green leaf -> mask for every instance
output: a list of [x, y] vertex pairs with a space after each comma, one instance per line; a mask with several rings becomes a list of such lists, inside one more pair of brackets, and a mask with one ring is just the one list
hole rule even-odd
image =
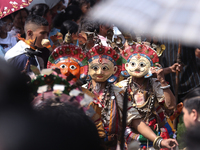
[[120, 56], [118, 60], [116, 62], [117, 65], [122, 65], [122, 57]]
[[51, 55], [48, 60], [49, 61], [52, 63], [54, 63], [55, 60], [52, 55]]
[[82, 61], [83, 66], [88, 65], [88, 58], [87, 57], [83, 59], [85, 60]]
[[122, 57], [122, 62], [123, 64], [127, 63], [127, 60]]
[[39, 75], [40, 74], [40, 70], [35, 66], [34, 65], [30, 65], [30, 68], [35, 75]]

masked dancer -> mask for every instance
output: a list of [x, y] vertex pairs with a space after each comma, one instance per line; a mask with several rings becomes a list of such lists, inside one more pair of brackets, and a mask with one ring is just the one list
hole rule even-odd
[[[160, 136], [164, 139], [169, 139], [167, 138], [173, 137], [174, 130], [172, 128], [172, 123], [167, 121], [167, 117], [172, 114], [174, 109], [176, 106], [176, 101], [174, 96], [170, 89], [170, 85], [165, 81], [164, 72], [160, 65], [158, 64], [159, 60], [157, 53], [150, 47], [143, 44], [134, 44], [122, 52], [123, 60], [122, 70], [121, 74], [125, 77], [129, 77], [127, 79], [115, 84], [123, 89], [127, 89], [128, 100], [131, 104], [133, 108], [137, 109], [142, 119], [156, 134]], [[128, 127], [125, 134], [128, 141], [132, 139], [135, 139], [141, 142], [141, 147], [147, 148], [152, 147], [154, 143], [145, 138], [140, 134], [136, 134], [129, 128]], [[153, 74], [157, 76], [157, 78], [152, 77]]]
[[[120, 136], [121, 125], [122, 121], [122, 116], [124, 96], [124, 91], [118, 87], [113, 84], [116, 80], [120, 73], [121, 69], [122, 62], [120, 56], [111, 47], [107, 47], [100, 45], [98, 45], [89, 50], [88, 55], [88, 63], [89, 67], [88, 78], [89, 82], [84, 86], [92, 92], [96, 96], [98, 100], [92, 102], [92, 106], [97, 114], [92, 117], [97, 127], [99, 135], [106, 145], [106, 149], [115, 149]], [[160, 136], [156, 136], [156, 134], [141, 120], [141, 116], [137, 108], [133, 106], [132, 101], [128, 101], [127, 121], [127, 125], [135, 129], [151, 141], [153, 141], [155, 148], [166, 147], [170, 148], [175, 146], [178, 143], [173, 139], [164, 140]]]

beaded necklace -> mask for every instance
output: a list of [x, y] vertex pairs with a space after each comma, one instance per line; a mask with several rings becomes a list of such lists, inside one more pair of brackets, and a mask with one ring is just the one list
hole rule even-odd
[[[111, 108], [111, 100], [114, 100], [115, 98], [115, 97], [114, 93], [112, 89], [112, 85], [109, 83], [107, 83], [105, 87], [104, 92], [103, 92], [101, 101], [99, 100], [100, 101], [102, 105], [99, 105], [99, 107], [102, 107], [101, 112], [101, 114], [102, 118], [101, 118], [104, 124], [105, 125], [109, 125], [110, 118]], [[94, 93], [94, 89], [92, 85], [91, 81], [87, 83], [87, 88], [93, 93]]]
[[155, 99], [153, 88], [152, 89], [151, 79], [149, 80], [150, 90], [148, 92], [148, 97], [145, 103], [141, 105], [140, 106], [136, 105], [136, 101], [134, 97], [134, 96], [137, 92], [141, 92], [143, 95], [144, 90], [141, 89], [142, 86], [138, 87], [138, 84], [133, 81], [131, 76], [130, 78], [129, 76], [128, 80], [127, 87], [126, 86], [128, 93], [127, 93], [128, 95], [131, 99], [132, 106], [137, 109], [140, 113], [144, 113], [145, 115], [144, 120], [146, 120], [152, 113], [154, 107]]

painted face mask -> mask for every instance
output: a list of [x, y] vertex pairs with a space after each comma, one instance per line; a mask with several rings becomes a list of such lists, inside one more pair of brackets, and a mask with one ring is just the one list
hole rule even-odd
[[47, 66], [47, 68], [55, 67], [60, 69], [61, 73], [66, 76], [68, 76], [71, 74], [77, 77], [72, 79], [75, 81], [80, 78], [81, 79], [82, 79], [86, 78], [88, 71], [87, 57], [86, 56], [83, 52], [82, 49], [76, 46], [67, 44], [58, 47], [54, 50], [49, 58]]
[[130, 59], [129, 63], [127, 63], [125, 64], [125, 68], [130, 76], [133, 76], [139, 78], [144, 76], [148, 74], [149, 70], [150, 66], [151, 68], [151, 64], [150, 62], [147, 58], [142, 56], [138, 53], [139, 54], [134, 56]]
[[154, 64], [159, 62], [159, 59], [157, 53], [152, 48], [142, 44], [134, 44], [134, 45], [130, 47], [123, 51], [122, 56], [123, 58], [122, 62], [123, 62], [122, 66], [122, 70], [121, 74], [126, 77], [131, 76], [135, 76], [133, 77], [139, 78], [143, 77], [147, 78], [151, 76], [152, 76], [151, 70], [151, 66], [152, 67], [156, 65]]
[[109, 60], [104, 58], [103, 57], [100, 63], [100, 59], [102, 58], [97, 58], [99, 59], [95, 59], [89, 63], [89, 70], [88, 74], [92, 77], [91, 78], [97, 82], [104, 82], [110, 77], [114, 74], [115, 74], [117, 70], [117, 66], [113, 66], [115, 65]]
[[69, 58], [66, 59], [61, 61], [54, 65], [52, 66], [56, 66], [55, 67], [60, 69], [61, 73], [62, 74], [66, 76], [69, 76], [70, 74], [70, 73], [76, 77], [76, 79], [79, 79], [80, 75], [80, 68], [81, 68], [79, 64], [77, 64], [79, 63]]
[[106, 81], [111, 83], [115, 82], [120, 73], [121, 69], [121, 59], [119, 55], [113, 49], [109, 47], [102, 46], [98, 45], [100, 46], [93, 47], [93, 48], [89, 50], [88, 54], [89, 60], [89, 67], [88, 78], [86, 79], [90, 80], [92, 79], [97, 82], [106, 82]]

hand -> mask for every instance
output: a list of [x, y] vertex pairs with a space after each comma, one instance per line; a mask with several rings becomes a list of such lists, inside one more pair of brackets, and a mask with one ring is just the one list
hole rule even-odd
[[155, 64], [159, 67], [153, 67], [152, 66], [151, 71], [154, 77], [156, 76], [158, 81], [162, 83], [164, 83], [165, 82], [164, 71], [161, 65], [157, 63]]
[[171, 70], [171, 72], [176, 73], [174, 72], [178, 71], [180, 72], [182, 69], [182, 65], [178, 63], [174, 63], [173, 65], [169, 67]]
[[174, 139], [165, 139], [161, 141], [161, 147], [166, 148], [172, 148], [170, 149], [175, 148], [178, 144], [178, 142]]

